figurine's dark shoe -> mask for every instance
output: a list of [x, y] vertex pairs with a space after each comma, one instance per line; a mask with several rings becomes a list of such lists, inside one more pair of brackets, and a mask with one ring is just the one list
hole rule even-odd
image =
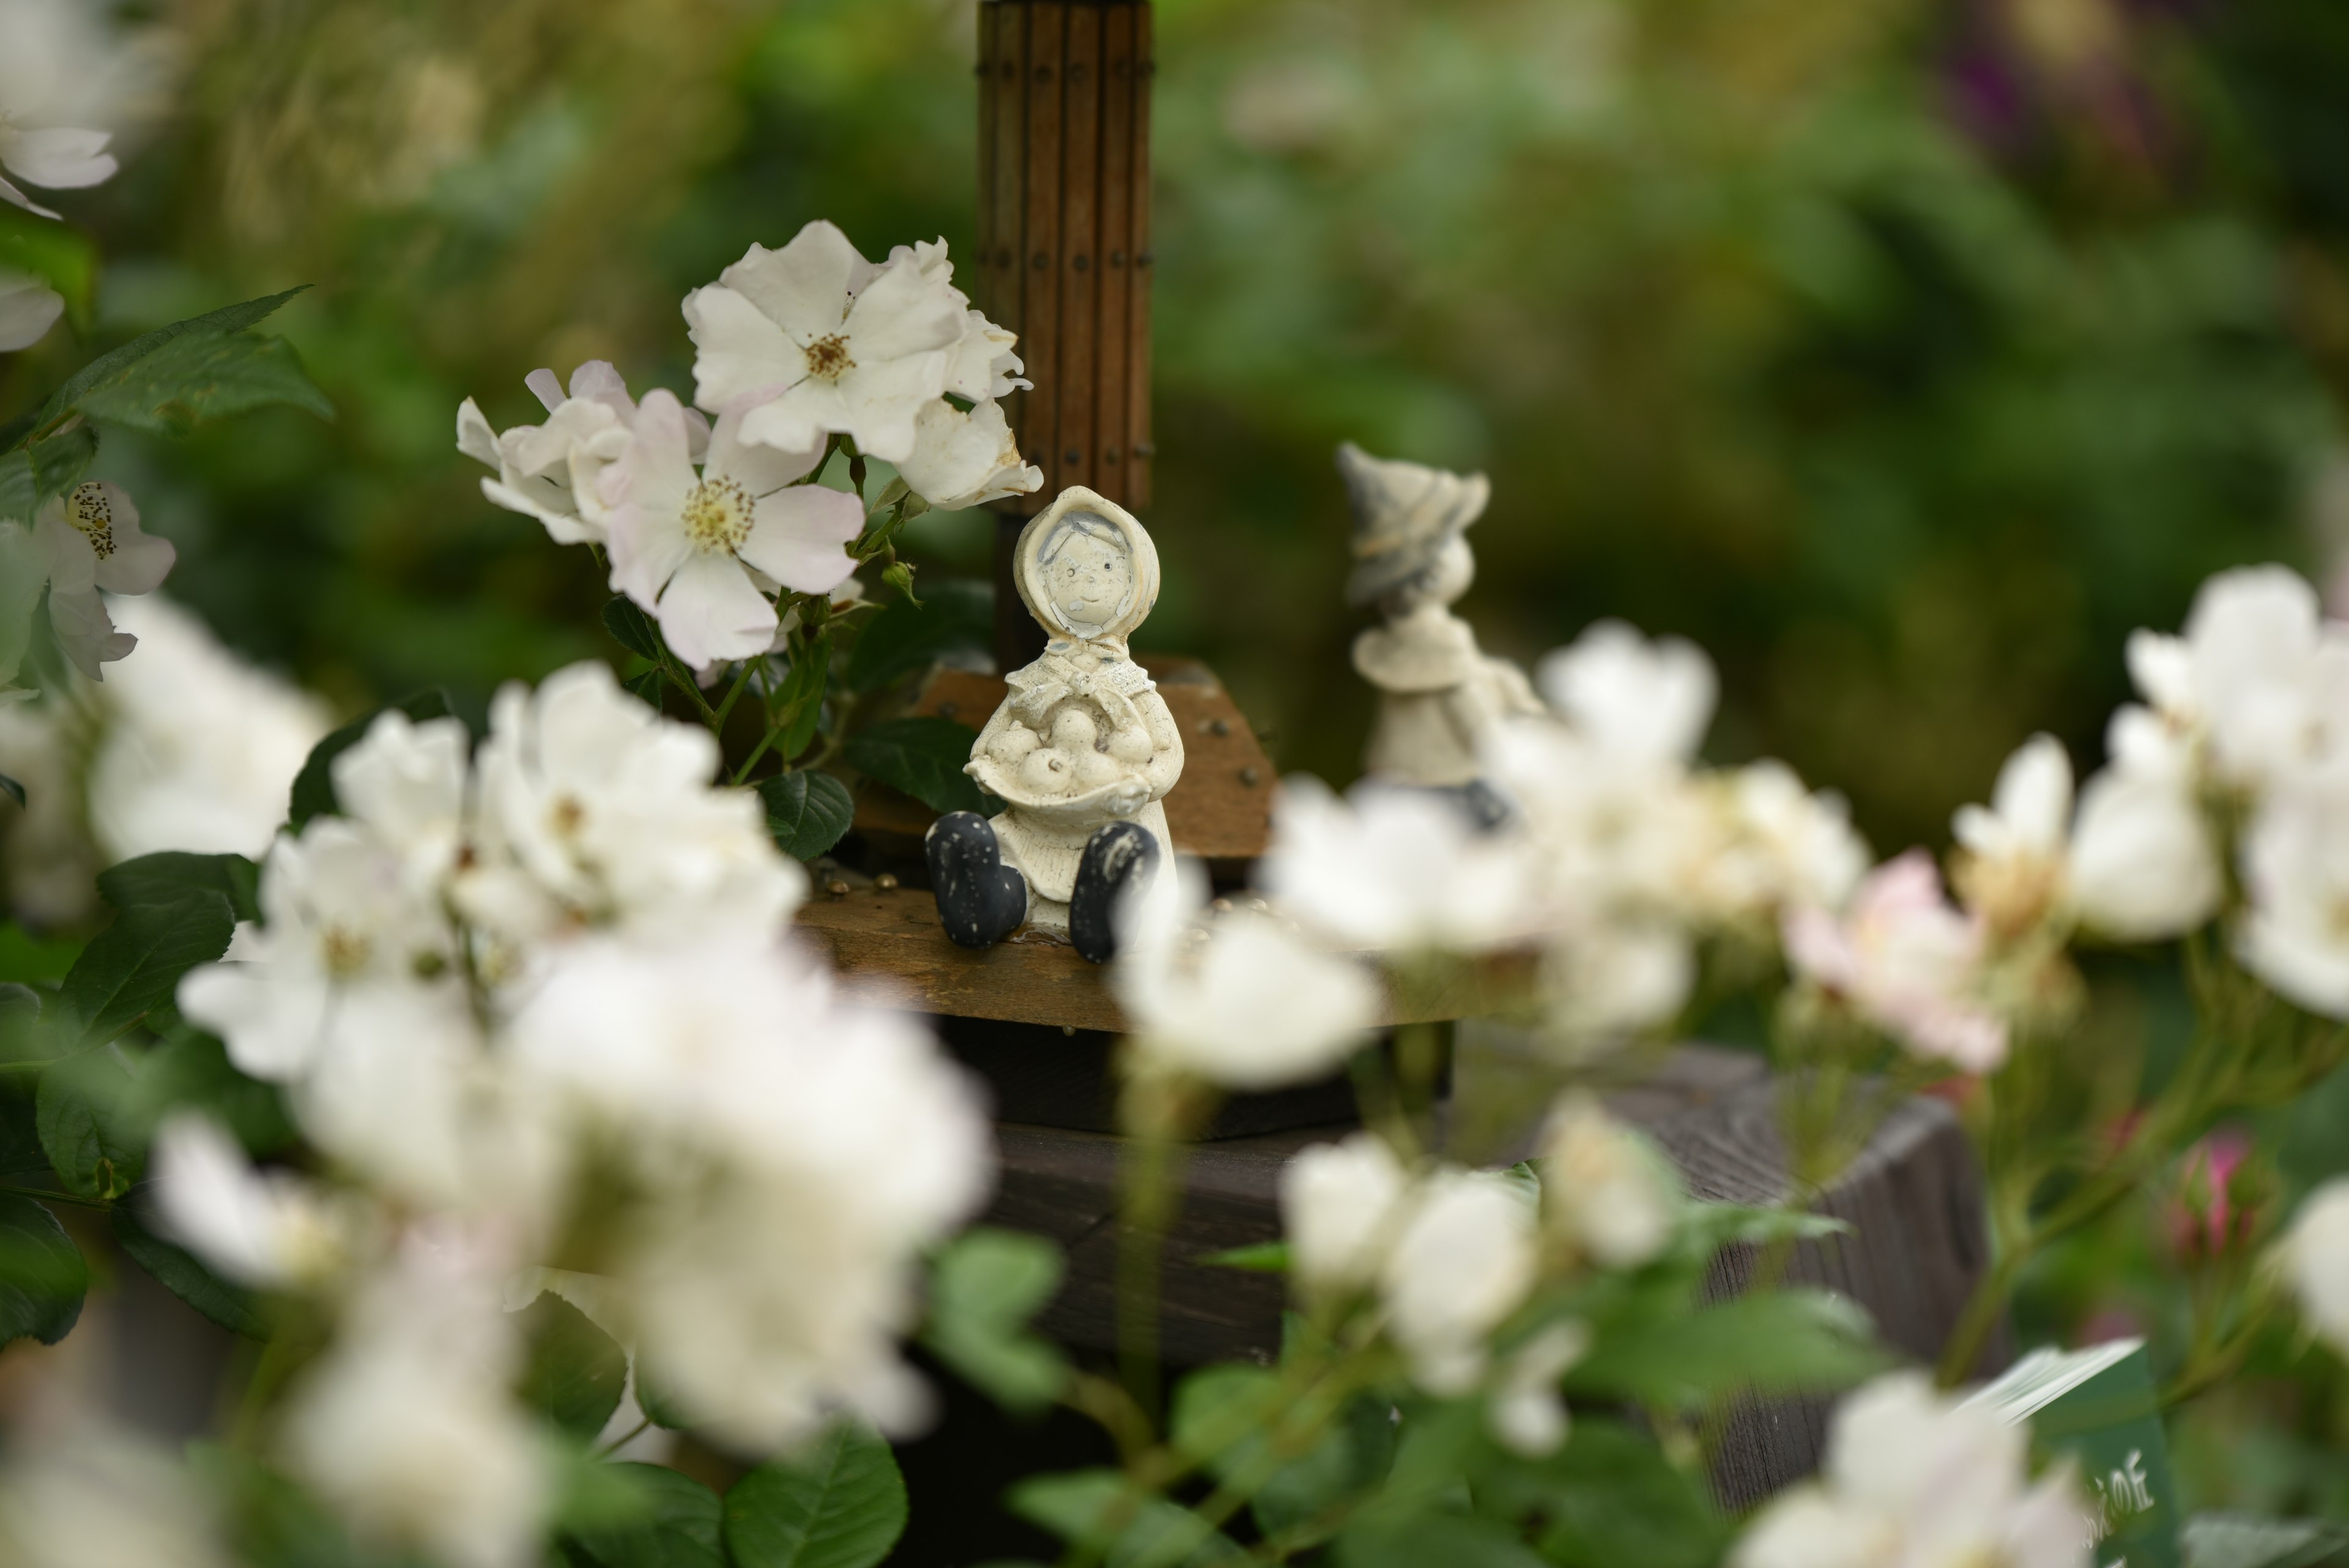
[[1107, 962], [1116, 952], [1117, 936], [1113, 924], [1126, 892], [1145, 888], [1157, 869], [1160, 855], [1157, 840], [1145, 829], [1132, 822], [1114, 822], [1097, 828], [1088, 839], [1075, 877], [1070, 903], [1071, 940], [1081, 956], [1095, 964]]
[[1027, 916], [1027, 886], [1019, 870], [1002, 865], [998, 839], [987, 819], [976, 813], [965, 811], [945, 815], [931, 826], [925, 838], [926, 859], [942, 927], [952, 941], [966, 948], [984, 949], [1009, 935]]

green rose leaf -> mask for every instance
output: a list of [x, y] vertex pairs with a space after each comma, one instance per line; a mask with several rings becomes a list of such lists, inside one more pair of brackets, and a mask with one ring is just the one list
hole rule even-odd
[[[335, 760], [364, 738], [370, 726], [387, 709], [379, 709], [336, 730], [318, 742], [307, 757], [291, 789], [288, 827], [297, 833], [315, 816], [339, 814], [340, 808], [333, 789], [332, 766]], [[435, 688], [418, 692], [390, 705], [418, 723], [451, 715], [454, 710], [447, 691]]]
[[215, 891], [227, 898], [237, 920], [258, 920], [257, 886], [260, 868], [250, 859], [235, 854], [201, 854], [181, 851], [164, 851], [121, 862], [98, 875], [96, 886], [108, 905], [119, 909], [172, 901], [191, 891]]
[[270, 406], [291, 405], [331, 421], [335, 411], [330, 400], [309, 379], [293, 346], [284, 339], [240, 334], [186, 333], [158, 348], [118, 377], [81, 396], [76, 407], [87, 416], [152, 433], [179, 435], [202, 421], [226, 418]]
[[1058, 1290], [1064, 1269], [1059, 1248], [1042, 1238], [1000, 1230], [975, 1229], [958, 1237], [941, 1252], [933, 1271], [929, 1315], [922, 1343], [961, 1376], [1013, 1411], [1040, 1410], [1056, 1397], [1068, 1378], [1066, 1362], [1054, 1345], [1025, 1331], [1028, 1321]]
[[908, 717], [875, 723], [848, 739], [843, 753], [848, 763], [861, 772], [918, 800], [940, 813], [966, 810], [991, 815], [1001, 807], [962, 772], [977, 740], [977, 732], [961, 723], [933, 717]]
[[667, 652], [656, 621], [630, 598], [623, 595], [614, 597], [603, 607], [601, 618], [605, 628], [625, 649], [657, 664], [662, 663]]
[[1545, 1560], [1566, 1568], [1609, 1568], [1634, 1562], [1645, 1568], [1709, 1568], [1720, 1557], [1729, 1529], [1695, 1477], [1669, 1463], [1651, 1438], [1614, 1419], [1578, 1416], [1566, 1444], [1543, 1459], [1526, 1459], [1494, 1450], [1477, 1469], [1473, 1482], [1481, 1511], [1519, 1521], [1540, 1521], [1537, 1542]]
[[[299, 288], [241, 303], [157, 328], [91, 361], [57, 389], [42, 409], [37, 423], [45, 425], [91, 400], [124, 401], [129, 389], [148, 384], [143, 364], [181, 338], [200, 341], [230, 338], [249, 329], [303, 290]], [[323, 397], [313, 388], [310, 392], [323, 403]]]
[[241, 1335], [257, 1340], [269, 1338], [269, 1326], [251, 1292], [219, 1278], [191, 1253], [155, 1234], [132, 1215], [130, 1204], [117, 1204], [109, 1215], [113, 1235], [125, 1252], [151, 1276], [212, 1322]]
[[62, 1023], [55, 1044], [68, 1052], [102, 1044], [127, 1031], [151, 1011], [170, 1002], [180, 979], [192, 967], [221, 959], [233, 933], [234, 913], [227, 897], [218, 892], [192, 891], [167, 901], [124, 910], [85, 950], [63, 981], [57, 1000]]
[[721, 1505], [719, 1497], [703, 1484], [669, 1469], [647, 1464], [622, 1463], [601, 1467], [634, 1492], [636, 1505], [623, 1521], [591, 1527], [583, 1525], [562, 1538], [566, 1555], [593, 1568], [726, 1568], [727, 1560], [721, 1542]]
[[88, 424], [77, 424], [48, 437], [0, 455], [0, 518], [17, 518], [30, 524], [44, 501], [69, 491], [79, 483], [98, 451], [98, 432]]
[[[1133, 1492], [1124, 1475], [1112, 1469], [1093, 1469], [1035, 1477], [1013, 1488], [1007, 1500], [1011, 1511], [1087, 1550], [1103, 1552], [1112, 1568], [1192, 1568], [1243, 1561], [1241, 1549], [1196, 1514], [1167, 1500]], [[1429, 1558], [1413, 1568], [1443, 1560]]]
[[867, 1428], [842, 1421], [809, 1449], [755, 1469], [730, 1488], [724, 1500], [725, 1540], [736, 1568], [872, 1568], [886, 1557], [905, 1526], [908, 1506], [903, 1480], [888, 1445]]
[[574, 1305], [551, 1293], [544, 1293], [520, 1315], [530, 1351], [521, 1389], [522, 1398], [562, 1429], [584, 1440], [593, 1440], [603, 1429], [621, 1402], [627, 1374], [627, 1359], [620, 1346]]
[[134, 1126], [135, 1077], [116, 1047], [101, 1047], [52, 1063], [41, 1075], [36, 1103], [36, 1133], [57, 1177], [67, 1189], [88, 1198], [110, 1200], [128, 1191], [138, 1179], [144, 1159], [144, 1141]]
[[1374, 1510], [1361, 1518], [1338, 1537], [1334, 1559], [1340, 1568], [1425, 1568], [1441, 1563], [1445, 1568], [1548, 1568], [1542, 1558], [1520, 1542], [1515, 1532], [1492, 1521], [1468, 1515], [1430, 1512], [1398, 1519]]
[[776, 755], [786, 763], [804, 750], [812, 739], [820, 721], [832, 650], [831, 636], [827, 632], [797, 653], [777, 695], [775, 711], [781, 733], [774, 745]]
[[0, 1194], [0, 1345], [28, 1335], [44, 1344], [56, 1344], [78, 1321], [88, 1282], [88, 1266], [50, 1210], [32, 1199], [14, 1194]]
[[160, 1045], [142, 1057], [138, 1076], [138, 1123], [144, 1137], [172, 1110], [199, 1110], [226, 1127], [250, 1153], [262, 1157], [291, 1147], [297, 1136], [282, 1091], [276, 1085], [249, 1077], [233, 1067], [220, 1039], [182, 1023], [167, 1033]]
[[1571, 1393], [1683, 1409], [1725, 1395], [1832, 1392], [1853, 1386], [1890, 1365], [1865, 1313], [1848, 1299], [1818, 1290], [1793, 1289], [1745, 1296], [1700, 1308], [1684, 1315], [1618, 1324], [1607, 1329], [1589, 1355], [1574, 1368], [1566, 1384]]
[[994, 597], [991, 583], [947, 579], [929, 586], [927, 597], [918, 604], [905, 598], [887, 606], [861, 630], [849, 659], [845, 680], [851, 690], [863, 694], [951, 653], [983, 653], [991, 647]]
[[803, 861], [812, 860], [835, 846], [848, 830], [854, 817], [854, 802], [847, 785], [829, 774], [797, 770], [761, 781], [756, 788], [765, 806], [769, 831], [781, 849]]
[[653, 668], [621, 681], [623, 687], [657, 712], [662, 710], [664, 676], [658, 668]]

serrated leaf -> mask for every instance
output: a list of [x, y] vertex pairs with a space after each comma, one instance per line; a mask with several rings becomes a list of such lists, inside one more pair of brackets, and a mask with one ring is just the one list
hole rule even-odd
[[[339, 805], [334, 792], [332, 767], [335, 759], [363, 739], [370, 726], [387, 709], [378, 709], [332, 732], [316, 744], [290, 788], [288, 827], [297, 833], [315, 816], [339, 814]], [[450, 696], [444, 689], [433, 688], [414, 693], [390, 705], [417, 722], [450, 716], [454, 711]]]
[[663, 662], [666, 648], [656, 621], [626, 596], [615, 596], [605, 606], [600, 615], [605, 627], [624, 648], [657, 664]]
[[55, 1344], [69, 1332], [78, 1320], [88, 1284], [88, 1271], [82, 1257], [54, 1216], [41, 1204], [19, 1195], [0, 1194], [0, 1345], [28, 1335], [44, 1344]]
[[251, 1292], [219, 1278], [189, 1252], [154, 1234], [132, 1216], [130, 1204], [119, 1203], [111, 1210], [110, 1220], [115, 1239], [128, 1255], [157, 1281], [209, 1320], [238, 1334], [255, 1339], [269, 1338], [269, 1326]]
[[233, 935], [234, 916], [226, 896], [213, 892], [191, 892], [171, 901], [125, 910], [88, 945], [63, 981], [58, 997], [63, 1025], [58, 1043], [67, 1051], [98, 1045], [118, 1036], [150, 1011], [170, 1002], [181, 977], [196, 965], [220, 960]]
[[607, 1467], [616, 1475], [624, 1476], [638, 1497], [638, 1508], [626, 1522], [592, 1528], [583, 1527], [564, 1536], [564, 1545], [594, 1568], [725, 1568], [721, 1501], [708, 1487], [672, 1469], [648, 1464], [625, 1463]]
[[1568, 1376], [1568, 1391], [1682, 1409], [1729, 1395], [1833, 1392], [1852, 1386], [1888, 1367], [1891, 1359], [1877, 1343], [1867, 1314], [1848, 1299], [1818, 1290], [1791, 1289], [1739, 1297], [1674, 1317], [1614, 1324]]
[[905, 599], [888, 605], [861, 629], [849, 659], [844, 680], [850, 690], [861, 693], [870, 691], [904, 674], [918, 670], [951, 652], [984, 652], [991, 646], [994, 595], [991, 583], [947, 580], [930, 585], [927, 597], [918, 605]]
[[51, 436], [0, 455], [0, 518], [16, 518], [31, 524], [43, 502], [64, 493], [78, 483], [98, 452], [98, 432], [86, 423], [78, 423]]
[[242, 333], [225, 335], [187, 334], [160, 347], [117, 378], [82, 396], [76, 406], [87, 416], [158, 434], [181, 434], [202, 421], [222, 419], [267, 406], [288, 405], [332, 420], [334, 406], [304, 371], [297, 352], [285, 339]]
[[1013, 1488], [1007, 1500], [1010, 1511], [1084, 1549], [1106, 1552], [1106, 1563], [1112, 1568], [1201, 1568], [1208, 1564], [1241, 1562], [1244, 1555], [1238, 1547], [1198, 1515], [1166, 1499], [1133, 1492], [1123, 1474], [1108, 1469], [1034, 1477]]
[[849, 829], [854, 818], [854, 801], [846, 785], [831, 774], [802, 770], [761, 780], [756, 787], [765, 807], [770, 834], [783, 851], [803, 861], [812, 860], [834, 846]]
[[143, 360], [181, 337], [227, 337], [249, 329], [304, 289], [297, 287], [276, 295], [246, 301], [154, 329], [90, 362], [57, 389], [42, 409], [40, 422], [45, 425], [93, 394], [103, 392], [127, 381]]
[[117, 909], [171, 901], [191, 891], [215, 891], [227, 898], [238, 920], [258, 920], [257, 891], [259, 867], [241, 855], [163, 851], [120, 862], [98, 875], [97, 884], [101, 898]]
[[724, 1499], [725, 1541], [735, 1568], [872, 1568], [886, 1557], [905, 1528], [908, 1509], [904, 1481], [887, 1443], [861, 1425], [842, 1421], [804, 1451], [758, 1467], [731, 1487]]
[[520, 1390], [521, 1398], [559, 1428], [582, 1439], [592, 1439], [602, 1431], [621, 1402], [627, 1376], [627, 1359], [622, 1348], [574, 1305], [550, 1292], [543, 1294], [521, 1314], [521, 1324], [530, 1350]]
[[656, 667], [622, 681], [623, 687], [657, 712], [662, 710], [664, 677], [660, 670]]
[[41, 1075], [36, 1100], [36, 1129], [56, 1175], [66, 1189], [92, 1199], [111, 1199], [129, 1190], [138, 1179], [143, 1161], [143, 1143], [131, 1126], [135, 1081], [128, 1064], [114, 1049], [103, 1047], [53, 1062]]
[[941, 814], [963, 810], [991, 814], [1001, 807], [963, 773], [978, 733], [967, 725], [936, 717], [909, 717], [875, 723], [848, 739], [843, 753], [848, 763], [861, 772], [918, 800]]

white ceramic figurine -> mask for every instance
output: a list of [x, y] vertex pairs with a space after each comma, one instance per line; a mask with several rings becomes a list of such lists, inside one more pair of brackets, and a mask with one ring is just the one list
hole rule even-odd
[[1008, 807], [991, 821], [972, 812], [948, 814], [931, 827], [925, 847], [942, 923], [952, 940], [967, 947], [991, 946], [1025, 921], [1040, 929], [1065, 930], [1083, 957], [1103, 962], [1115, 950], [1110, 918], [1122, 893], [1154, 875], [1173, 855], [1161, 801], [1179, 778], [1185, 757], [1179, 730], [1150, 678], [1131, 658], [1126, 640], [1154, 606], [1159, 585], [1158, 561], [1149, 535], [1131, 514], [1088, 489], [1071, 486], [1026, 525], [1016, 545], [1015, 578], [1024, 603], [1049, 636], [1045, 654], [1006, 678], [1009, 691], [979, 736], [965, 771]]
[[1351, 650], [1356, 670], [1381, 692], [1377, 721], [1365, 758], [1366, 772], [1382, 781], [1452, 792], [1488, 824], [1506, 808], [1479, 776], [1481, 742], [1494, 725], [1509, 717], [1540, 713], [1542, 707], [1525, 673], [1510, 661], [1483, 655], [1470, 626], [1449, 610], [1473, 581], [1475, 563], [1464, 532], [1483, 513], [1490, 490], [1484, 474], [1464, 476], [1407, 462], [1372, 458], [1350, 442], [1340, 447], [1337, 463], [1347, 483], [1354, 521], [1350, 603], [1377, 606], [1384, 623], [1361, 632]]

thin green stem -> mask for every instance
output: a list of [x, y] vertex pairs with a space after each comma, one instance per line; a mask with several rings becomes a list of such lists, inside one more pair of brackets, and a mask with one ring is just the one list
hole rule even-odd
[[54, 1191], [11, 1184], [0, 1184], [0, 1194], [18, 1196], [47, 1202], [56, 1202], [100, 1210], [108, 1210], [114, 1207], [113, 1200], [94, 1199], [62, 1191]]

